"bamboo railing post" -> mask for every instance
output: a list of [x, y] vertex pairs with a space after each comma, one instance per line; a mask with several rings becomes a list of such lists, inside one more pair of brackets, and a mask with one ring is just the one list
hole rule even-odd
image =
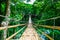
[[54, 26], [53, 31], [53, 39], [54, 37], [54, 30], [56, 26], [55, 25], [55, 19], [52, 21], [54, 22], [53, 25]]
[[[6, 40], [7, 34], [7, 28], [3, 31], [5, 32], [3, 34], [4, 40]], [[2, 24], [3, 27], [7, 27], [8, 25], [7, 23], [3, 21]]]
[[2, 26], [7, 28], [4, 30], [4, 34], [3, 37], [4, 35], [4, 40], [6, 40], [7, 34], [7, 30], [9, 22], [10, 10], [10, 0], [6, 0], [6, 14], [5, 21], [2, 22]]

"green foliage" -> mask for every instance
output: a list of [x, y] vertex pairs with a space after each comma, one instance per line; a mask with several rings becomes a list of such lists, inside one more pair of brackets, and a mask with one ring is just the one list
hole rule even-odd
[[[10, 21], [10, 25], [19, 24], [20, 24], [20, 22], [16, 22], [16, 20], [20, 20], [19, 21], [24, 19], [24, 21], [28, 20], [28, 16], [26, 15], [31, 14], [32, 16], [32, 18], [34, 15], [34, 18], [33, 18], [32, 19], [34, 23], [39, 24], [52, 25], [54, 25], [54, 20], [49, 20], [44, 22], [40, 22], [40, 20], [47, 19], [54, 17], [60, 16], [60, 0], [52, 0], [54, 1], [50, 0], [36, 0], [34, 4], [33, 5], [29, 4], [25, 4], [23, 1], [25, 0], [11, 0], [10, 5], [10, 12], [11, 10], [10, 17], [9, 18], [14, 20], [12, 21]], [[1, 5], [1, 10], [0, 8], [1, 12], [0, 15], [5, 15], [6, 7], [6, 1], [2, 0]], [[57, 39], [57, 40], [60, 40], [58, 39], [57, 38], [58, 35], [60, 35], [60, 31], [59, 33], [58, 30], [54, 30], [55, 33], [56, 31], [55, 36], [55, 40]], [[55, 21], [56, 23], [55, 24], [56, 26], [60, 26], [60, 19], [56, 19]], [[11, 33], [9, 36], [13, 34], [13, 31], [16, 29], [11, 28], [13, 29], [9, 29], [9, 33], [10, 31]], [[53, 31], [51, 30], [50, 29], [50, 34], [49, 34], [52, 38], [52, 35]], [[43, 31], [46, 30], [48, 29], [44, 29], [41, 28], [39, 29]], [[3, 19], [2, 17], [0, 21], [0, 24]], [[16, 30], [20, 29], [19, 26]], [[30, 0], [26, 1], [29, 2], [29, 1]], [[37, 21], [37, 22], [36, 23], [36, 21]], [[39, 27], [38, 26], [38, 28], [39, 28]]]
[[1, 9], [3, 13], [5, 10], [5, 4], [3, 2], [1, 5], [2, 8]]

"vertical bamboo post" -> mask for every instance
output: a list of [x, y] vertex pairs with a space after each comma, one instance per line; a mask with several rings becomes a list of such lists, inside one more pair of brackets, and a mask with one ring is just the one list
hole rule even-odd
[[53, 27], [54, 25], [53, 32], [53, 39], [55, 35], [54, 34], [55, 24], [55, 20], [57, 19], [52, 20], [54, 21]]
[[9, 21], [10, 11], [10, 0], [6, 0], [6, 14], [5, 21], [2, 22], [2, 26], [7, 28], [4, 30], [4, 35], [3, 33], [4, 39], [5, 40], [6, 40], [7, 36], [7, 29], [10, 19]]

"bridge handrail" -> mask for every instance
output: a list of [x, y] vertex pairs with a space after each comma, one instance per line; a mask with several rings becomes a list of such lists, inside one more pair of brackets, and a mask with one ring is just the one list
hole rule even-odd
[[56, 16], [58, 17], [55, 17], [47, 19], [40, 20], [39, 22], [50, 20], [56, 19], [60, 18], [60, 16]]
[[23, 28], [22, 28], [12, 35], [5, 40], [9, 40], [15, 36], [25, 28], [24, 26]]
[[48, 38], [51, 40], [55, 40], [54, 39], [50, 37], [50, 36], [38, 29], [39, 28], [33, 27], [43, 34]]
[[39, 26], [47, 28], [55, 29], [60, 30], [60, 26], [55, 26], [43, 25], [37, 25], [35, 26]]
[[[8, 26], [8, 28], [16, 28], [18, 26], [22, 26], [26, 24], [16, 24], [18, 25]], [[0, 27], [0, 30], [5, 30], [7, 28], [5, 27]]]
[[38, 30], [44, 35], [51, 40], [55, 40], [54, 39], [45, 33], [38, 29], [36, 30]]
[[1, 15], [0, 16], [1, 17], [5, 17], [7, 16]]

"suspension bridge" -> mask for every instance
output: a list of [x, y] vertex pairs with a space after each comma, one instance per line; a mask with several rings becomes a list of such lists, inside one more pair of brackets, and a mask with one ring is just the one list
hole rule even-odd
[[[31, 15], [29, 15], [28, 25], [27, 23], [27, 25], [25, 24], [19, 24], [11, 26], [6, 27], [8, 28], [4, 27], [0, 27], [0, 31], [4, 30], [8, 29], [7, 30], [11, 28], [15, 28], [19, 26], [27, 26], [27, 29], [26, 27], [23, 27], [15, 33], [10, 36], [7, 38], [5, 38], [6, 34], [4, 37], [4, 40], [10, 40], [14, 37], [25, 28], [26, 28], [24, 32], [19, 39], [20, 40], [43, 40], [43, 38], [41, 38], [39, 34], [38, 34], [36, 30], [38, 30], [38, 32], [40, 32], [48, 38], [50, 39], [48, 40], [53, 40], [55, 39], [49, 36], [49, 35], [44, 32], [43, 32], [36, 27], [37, 26], [44, 27], [45, 28], [49, 28], [55, 30], [60, 30], [60, 27], [58, 26], [53, 26], [45, 25], [33, 24], [32, 22]], [[58, 17], [50, 18], [51, 19], [41, 20], [43, 21], [52, 20], [56, 21], [54, 20], [60, 18], [60, 16]], [[4, 17], [4, 16], [3, 15], [3, 17]]]

